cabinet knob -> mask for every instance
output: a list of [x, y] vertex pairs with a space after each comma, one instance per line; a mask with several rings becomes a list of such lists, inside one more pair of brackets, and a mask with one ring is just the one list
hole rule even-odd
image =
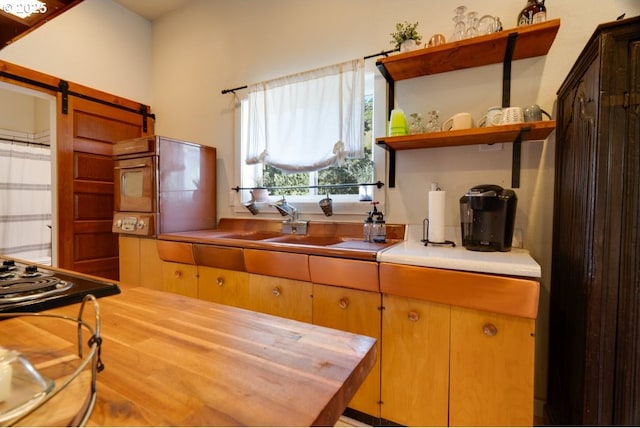
[[408, 319], [413, 322], [417, 322], [420, 318], [420, 315], [415, 311], [409, 311], [408, 314]]
[[180, 279], [182, 276], [182, 272], [180, 270], [176, 270], [174, 273], [174, 275], [176, 279]]
[[224, 284], [224, 278], [222, 277], [217, 277], [216, 282], [218, 286], [223, 286]]
[[496, 335], [498, 331], [496, 326], [495, 325], [491, 323], [488, 323], [483, 325], [483, 333], [488, 336], [494, 336]]
[[272, 291], [272, 294], [277, 297], [278, 296], [281, 294], [281, 291], [280, 287], [274, 287]]
[[338, 304], [341, 309], [345, 309], [349, 306], [350, 302], [348, 298], [341, 298]]

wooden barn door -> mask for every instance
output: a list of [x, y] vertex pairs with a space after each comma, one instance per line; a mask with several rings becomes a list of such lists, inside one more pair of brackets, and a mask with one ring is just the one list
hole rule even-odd
[[68, 96], [66, 110], [63, 105], [64, 94], [58, 94], [57, 165], [58, 200], [58, 263], [60, 267], [112, 279], [118, 279], [118, 235], [111, 233], [114, 204], [112, 146], [115, 142], [152, 133], [154, 121], [147, 116], [147, 131], [143, 127], [143, 115], [133, 109], [129, 110], [74, 96]]

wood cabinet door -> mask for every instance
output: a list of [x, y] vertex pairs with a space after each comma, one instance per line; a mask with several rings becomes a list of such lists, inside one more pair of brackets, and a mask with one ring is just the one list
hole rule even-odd
[[187, 264], [162, 261], [162, 282], [164, 291], [170, 292], [190, 297], [198, 298], [197, 266]]
[[156, 239], [144, 238], [140, 238], [140, 285], [149, 288], [163, 290], [162, 263], [163, 263], [159, 256]]
[[120, 282], [127, 285], [136, 286], [140, 286], [140, 238], [136, 237], [120, 235], [119, 238], [119, 260]]
[[514, 317], [452, 306], [451, 313], [450, 409], [449, 426], [533, 426], [534, 399], [533, 392], [534, 368], [535, 323], [532, 319]]
[[381, 327], [381, 293], [317, 284], [313, 284], [313, 324], [376, 338], [377, 358], [375, 365], [349, 404], [349, 407], [372, 416], [380, 417], [380, 349]]
[[249, 273], [204, 266], [198, 266], [198, 272], [199, 276], [198, 281], [198, 298], [217, 303], [244, 308], [249, 308]]
[[450, 306], [414, 299], [383, 294], [382, 335], [382, 393], [381, 413], [383, 418], [408, 426], [448, 426], [449, 342]]
[[249, 274], [249, 309], [259, 312], [310, 323], [312, 320], [312, 285], [310, 282], [253, 274]]

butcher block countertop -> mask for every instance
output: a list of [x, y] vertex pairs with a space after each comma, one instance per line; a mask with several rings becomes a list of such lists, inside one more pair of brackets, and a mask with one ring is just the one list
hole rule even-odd
[[[98, 299], [101, 317], [102, 361], [106, 368], [97, 375], [97, 403], [87, 425], [94, 426], [286, 426], [334, 425], [376, 361], [375, 339], [145, 288], [121, 285], [122, 294]], [[39, 317], [19, 317], [0, 321], [0, 345], [23, 352], [37, 367], [48, 365], [47, 360], [64, 361], [64, 353], [76, 353], [73, 331]], [[70, 305], [46, 312], [77, 317], [79, 305]]]

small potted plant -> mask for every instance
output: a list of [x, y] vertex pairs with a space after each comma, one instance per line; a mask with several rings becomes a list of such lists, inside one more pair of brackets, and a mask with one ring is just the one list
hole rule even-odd
[[418, 22], [412, 23], [406, 21], [403, 23], [396, 23], [396, 31], [390, 34], [392, 38], [390, 43], [394, 45], [396, 49], [400, 48], [400, 53], [417, 49], [422, 37], [417, 31]]

